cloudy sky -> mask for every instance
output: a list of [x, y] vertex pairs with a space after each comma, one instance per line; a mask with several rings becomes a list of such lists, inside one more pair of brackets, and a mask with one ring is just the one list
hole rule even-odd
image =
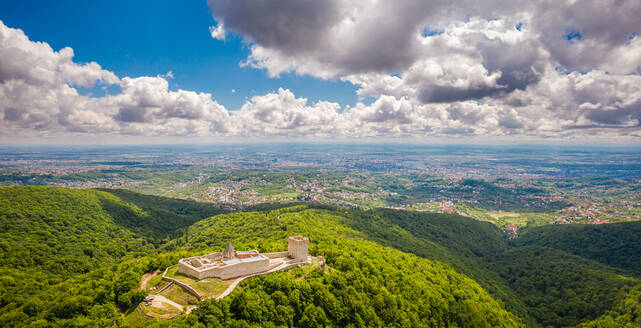
[[236, 0], [180, 1], [74, 1], [1, 1], [0, 6], [0, 143], [65, 141], [70, 142], [198, 140], [264, 140], [275, 139], [314, 140], [394, 139], [413, 140], [553, 140], [638, 142], [641, 132], [641, 3], [637, 0], [543, 0], [539, 1], [415, 0], [380, 1], [366, 0]]

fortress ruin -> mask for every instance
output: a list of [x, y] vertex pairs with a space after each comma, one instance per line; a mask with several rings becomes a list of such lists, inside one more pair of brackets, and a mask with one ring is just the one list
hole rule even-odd
[[293, 236], [288, 238], [288, 250], [283, 252], [267, 253], [261, 254], [258, 250], [240, 251], [235, 251], [230, 241], [224, 251], [198, 256], [181, 259], [178, 264], [178, 272], [192, 277], [199, 280], [212, 277], [219, 278], [225, 280], [280, 269], [297, 265], [301, 265], [311, 263], [311, 259], [308, 255], [308, 251], [309, 239], [302, 236]]

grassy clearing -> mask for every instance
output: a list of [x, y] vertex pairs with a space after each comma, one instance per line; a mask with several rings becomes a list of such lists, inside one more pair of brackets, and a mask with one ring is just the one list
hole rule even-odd
[[228, 287], [232, 280], [226, 281], [216, 278], [207, 278], [200, 281], [196, 282], [190, 285], [200, 294], [205, 297], [215, 297], [219, 295]]
[[[145, 313], [146, 314], [166, 319], [174, 318], [182, 313], [182, 311], [171, 305], [167, 303], [162, 302], [161, 305], [162, 307], [160, 308], [152, 306], [140, 305], [141, 311], [146, 318]], [[141, 326], [148, 326], [148, 321]], [[151, 319], [154, 320], [156, 319]]]
[[515, 218], [520, 216], [520, 213], [501, 211], [490, 211], [486, 213], [495, 219], [499, 219], [504, 217]]
[[293, 199], [299, 196], [299, 193], [293, 192], [287, 192], [283, 193], [277, 194], [270, 196], [271, 199]]
[[[158, 314], [165, 314], [169, 311], [167, 311], [163, 308], [159, 308], [151, 306], [146, 306], [145, 304], [144, 308], [146, 311], [147, 312], [152, 312]], [[163, 304], [164, 306], [164, 303]]]
[[547, 222], [554, 220], [556, 213], [552, 212], [512, 212], [497, 210], [499, 211], [489, 211], [483, 208], [473, 207], [462, 205], [457, 206], [457, 208], [469, 216], [482, 221], [486, 221], [494, 224], [501, 229], [504, 229], [506, 225], [513, 224], [521, 228], [530, 227], [549, 224]]
[[127, 327], [131, 327], [135, 328], [148, 326], [148, 325], [156, 320], [145, 315], [144, 312], [143, 305], [139, 305], [133, 309], [128, 312], [125, 316], [124, 320]]
[[174, 284], [160, 294], [175, 302], [180, 304], [184, 304], [193, 305], [198, 304], [198, 299], [193, 295], [189, 293], [181, 287], [175, 284]]
[[154, 276], [147, 281], [146, 289], [149, 290], [153, 287], [157, 287], [157, 289], [161, 289], [163, 287], [167, 284], [167, 282], [162, 280], [162, 276], [160, 274]]
[[190, 285], [198, 281], [188, 276], [178, 272], [178, 266], [175, 266], [168, 269], [166, 276], [177, 280], [179, 281]]

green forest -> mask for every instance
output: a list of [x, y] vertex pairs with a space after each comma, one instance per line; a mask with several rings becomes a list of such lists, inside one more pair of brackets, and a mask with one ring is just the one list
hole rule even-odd
[[[514, 241], [508, 241], [500, 230], [492, 224], [456, 215], [380, 209], [365, 209], [307, 204], [283, 204], [259, 206], [242, 212], [224, 212], [205, 203], [144, 195], [125, 190], [95, 189], [80, 190], [50, 187], [1, 187], [0, 192], [0, 327], [122, 327], [133, 326], [180, 327], [641, 327], [640, 221], [587, 227], [575, 225], [534, 227]], [[139, 288], [142, 275], [174, 264], [182, 257], [221, 250], [230, 240], [237, 249], [256, 249], [262, 252], [283, 250], [290, 235], [304, 235], [310, 239], [310, 254], [325, 257], [327, 268], [305, 274], [299, 269], [245, 279], [227, 298], [202, 301], [194, 311], [171, 320], [134, 317], [135, 309], [147, 293]]]

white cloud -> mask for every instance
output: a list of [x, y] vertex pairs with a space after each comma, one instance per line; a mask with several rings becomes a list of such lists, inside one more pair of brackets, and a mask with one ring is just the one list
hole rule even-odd
[[358, 104], [340, 114], [341, 122], [352, 129], [341, 134], [388, 135], [437, 135], [450, 133], [484, 135], [582, 135], [585, 128], [602, 129], [592, 133], [638, 135], [641, 113], [639, 102], [641, 91], [636, 87], [641, 69], [641, 5], [635, 0], [537, 1], [429, 1], [411, 0], [398, 2], [341, 0], [306, 2], [291, 0], [266, 1], [244, 0], [207, 0], [215, 21], [243, 37], [250, 46], [250, 53], [243, 65], [264, 69], [272, 77], [291, 72], [327, 79], [339, 78], [358, 86], [360, 99], [375, 98], [373, 105]]
[[[340, 104], [323, 101], [312, 103], [286, 89], [252, 97], [238, 110], [228, 110], [214, 100], [212, 94], [169, 88], [172, 72], [156, 76], [120, 77], [94, 63], [75, 63], [71, 47], [55, 51], [46, 43], [30, 41], [21, 30], [0, 24], [0, 135], [25, 136], [78, 135], [221, 136], [259, 137], [268, 136], [342, 138], [379, 137], [568, 137], [592, 135], [607, 137], [639, 137], [641, 129], [641, 38], [632, 32], [641, 30], [641, 25], [633, 17], [639, 6], [629, 1], [619, 1], [620, 9], [599, 12], [599, 1], [587, 0], [579, 7], [575, 1], [517, 3], [504, 1], [432, 1], [429, 6], [422, 1], [387, 2], [383, 1], [208, 0], [218, 24], [210, 29], [212, 37], [223, 40], [227, 32], [237, 33], [249, 44], [250, 54], [243, 64], [266, 70], [273, 78], [288, 71], [327, 79], [340, 79], [358, 86], [359, 103], [341, 108]], [[91, 87], [95, 85], [119, 85], [121, 92], [97, 97], [79, 94], [77, 87]], [[573, 28], [581, 34], [581, 39], [566, 40]], [[616, 15], [618, 24], [605, 23]]]
[[[213, 100], [210, 94], [182, 90], [170, 91], [167, 79], [173, 77], [172, 71], [157, 77], [119, 78], [111, 72], [102, 69], [97, 63], [79, 64], [73, 62], [73, 50], [67, 47], [56, 52], [46, 43], [30, 41], [21, 30], [8, 28], [0, 21], [0, 79], [0, 125], [3, 134], [17, 136], [34, 134], [51, 135], [62, 133], [74, 133], [97, 134], [106, 133], [156, 135], [188, 135], [209, 136], [230, 133], [229, 112]], [[95, 98], [79, 94], [75, 86], [90, 87], [96, 83], [109, 84], [119, 84], [122, 92]]]
[[210, 26], [209, 28], [211, 37], [218, 40], [224, 41], [226, 37], [225, 33], [226, 33], [224, 26], [221, 22], [216, 26]]
[[341, 131], [341, 117], [337, 111], [341, 108], [337, 103], [323, 102], [317, 102], [311, 106], [307, 106], [308, 100], [304, 98], [298, 98], [289, 90], [279, 89], [277, 93], [272, 93], [261, 96], [254, 96], [237, 111], [233, 113], [233, 120], [238, 126], [237, 131], [241, 134], [247, 136], [275, 135], [296, 136], [304, 135], [311, 136], [328, 136]]
[[[227, 124], [229, 115], [225, 108], [213, 100], [210, 94], [183, 90], [169, 91], [168, 81], [162, 77], [155, 77], [123, 78], [121, 84], [122, 92], [116, 95], [105, 97], [104, 102], [118, 108], [113, 118], [127, 128], [135, 128], [136, 132], [145, 134], [144, 128], [148, 126], [154, 135], [164, 131], [169, 135], [178, 134], [211, 135], [217, 135], [229, 132]], [[175, 128], [182, 124], [180, 128]]]
[[34, 85], [44, 85], [58, 86], [64, 83], [85, 87], [91, 87], [97, 82], [102, 82], [110, 84], [118, 83], [118, 78], [111, 72], [102, 69], [97, 63], [93, 62], [82, 65], [72, 62], [74, 54], [72, 49], [68, 47], [64, 48], [57, 52], [53, 51], [47, 43], [39, 42], [31, 42], [21, 30], [8, 28], [0, 21], [0, 69], [0, 82], [15, 80], [21, 80]]

